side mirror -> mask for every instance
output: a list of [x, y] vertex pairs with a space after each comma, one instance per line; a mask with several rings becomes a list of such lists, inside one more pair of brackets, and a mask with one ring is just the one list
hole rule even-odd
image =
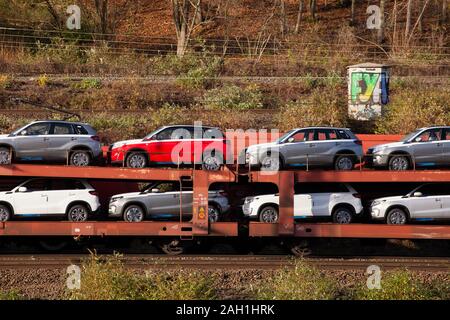
[[23, 187], [19, 187], [17, 191], [18, 192], [23, 193], [28, 191], [27, 187], [21, 186]]
[[27, 131], [26, 130], [22, 130], [20, 133], [20, 135], [22, 135], [23, 136], [27, 134]]
[[416, 142], [421, 142], [422, 141], [421, 137], [417, 137], [413, 140]]
[[152, 190], [151, 188], [151, 193], [159, 193], [160, 191], [161, 190], [157, 188], [153, 188]]
[[420, 192], [414, 192], [413, 197], [421, 197], [424, 195]]
[[290, 142], [288, 143], [293, 142], [294, 142], [294, 137], [289, 137], [291, 138], [288, 138], [287, 142]]

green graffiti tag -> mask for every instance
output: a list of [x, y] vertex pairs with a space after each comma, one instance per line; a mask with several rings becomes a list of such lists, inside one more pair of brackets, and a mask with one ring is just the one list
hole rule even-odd
[[355, 72], [351, 74], [351, 99], [352, 103], [368, 103], [371, 99], [373, 95], [376, 86], [378, 82], [380, 77], [380, 73], [373, 73]]

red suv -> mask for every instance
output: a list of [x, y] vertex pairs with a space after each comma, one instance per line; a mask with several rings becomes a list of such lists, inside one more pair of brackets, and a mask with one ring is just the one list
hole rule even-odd
[[201, 164], [204, 169], [214, 171], [219, 170], [222, 165], [232, 158], [230, 145], [229, 141], [225, 139], [224, 135], [218, 128], [202, 126], [178, 125], [174, 126], [165, 126], [151, 133], [142, 139], [116, 142], [110, 146], [108, 155], [112, 164], [121, 163], [128, 167], [135, 168], [142, 168], [152, 165], [176, 165]]

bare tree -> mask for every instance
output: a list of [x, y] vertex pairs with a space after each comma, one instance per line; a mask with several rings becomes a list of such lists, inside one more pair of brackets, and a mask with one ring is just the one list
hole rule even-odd
[[48, 11], [52, 17], [53, 20], [56, 28], [61, 29], [62, 25], [61, 22], [61, 18], [54, 7], [50, 0], [45, 0], [45, 2]]
[[405, 34], [405, 38], [406, 40], [409, 36], [411, 28], [411, 23], [412, 5], [413, 0], [408, 0], [407, 5], [406, 17]]
[[355, 4], [356, 0], [351, 0], [351, 24], [354, 25], [355, 21]]
[[310, 9], [311, 17], [314, 19], [312, 20], [316, 20], [317, 3], [316, 0], [310, 0]]
[[447, 0], [442, 0], [442, 6], [441, 23], [444, 24], [447, 20], [447, 9], [448, 11], [447, 4]]
[[380, 26], [377, 33], [377, 37], [378, 43], [382, 43], [384, 41], [385, 17], [385, 0], [380, 0]]
[[[197, 13], [199, 9], [201, 0], [197, 0], [195, 4], [188, 0], [171, 0], [172, 6], [172, 10], [173, 18], [176, 30], [177, 40], [177, 56], [181, 57], [185, 54], [187, 46], [189, 41], [190, 35], [194, 26]], [[194, 11], [192, 14], [192, 7], [193, 7]]]
[[299, 33], [300, 24], [302, 19], [304, 4], [304, 0], [299, 0], [299, 7], [297, 17], [294, 33], [297, 34]]
[[285, 35], [288, 31], [288, 27], [286, 19], [285, 0], [280, 0], [279, 6], [280, 8], [280, 19], [281, 31], [282, 35]]
[[100, 30], [102, 34], [106, 34], [108, 30], [108, 0], [94, 0], [95, 7], [97, 15], [98, 15], [99, 19]]

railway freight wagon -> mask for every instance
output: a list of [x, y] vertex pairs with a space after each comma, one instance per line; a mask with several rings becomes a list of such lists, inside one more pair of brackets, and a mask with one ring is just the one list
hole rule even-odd
[[[103, 211], [111, 195], [118, 193], [138, 190], [138, 183], [153, 181], [174, 181], [191, 184], [193, 193], [192, 216], [189, 220], [184, 219], [181, 205], [179, 219], [147, 221], [136, 223], [109, 220], [104, 216], [99, 216], [94, 220], [79, 222], [31, 220], [9, 221], [0, 223], [0, 237], [58, 237], [77, 238], [81, 237], [94, 238], [142, 237], [152, 239], [167, 253], [172, 254], [181, 253], [186, 246], [205, 239], [218, 237], [243, 241], [259, 238], [283, 242], [296, 254], [302, 254], [306, 252], [308, 240], [318, 238], [391, 239], [450, 239], [450, 224], [428, 224], [390, 225], [375, 223], [362, 219], [351, 224], [340, 224], [328, 222], [315, 222], [294, 219], [293, 208], [295, 189], [311, 183], [329, 184], [334, 183], [348, 183], [359, 186], [362, 191], [362, 196], [369, 199], [375, 195], [386, 195], [390, 192], [400, 193], [414, 186], [428, 182], [450, 183], [450, 170], [418, 170], [397, 172], [393, 171], [359, 169], [348, 171], [320, 170], [286, 170], [271, 174], [259, 171], [239, 171], [227, 166], [218, 171], [199, 170], [191, 168], [151, 168], [137, 169], [118, 167], [75, 167], [60, 165], [13, 164], [0, 166], [0, 177], [4, 184], [35, 177], [49, 177], [86, 179], [94, 185], [100, 194]], [[250, 221], [233, 211], [238, 209], [244, 190], [264, 190], [267, 187], [279, 194], [279, 218], [277, 223], [269, 223]], [[211, 222], [208, 216], [210, 203], [208, 198], [211, 185], [219, 185], [233, 197], [230, 218], [223, 221]], [[395, 140], [394, 136], [381, 141], [381, 137], [365, 135], [360, 137], [366, 150], [372, 144]]]

